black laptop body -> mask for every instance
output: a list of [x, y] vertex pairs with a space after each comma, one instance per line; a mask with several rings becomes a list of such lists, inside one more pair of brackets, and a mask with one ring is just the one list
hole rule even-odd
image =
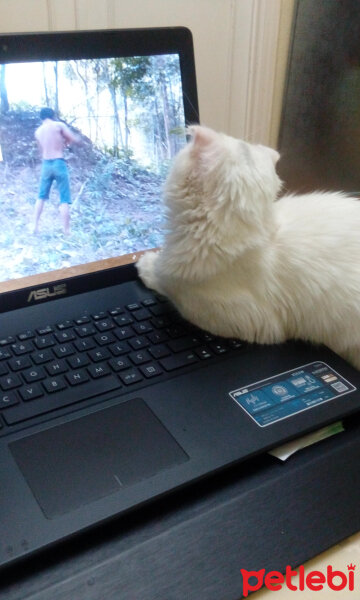
[[[161, 182], [172, 155], [185, 143], [184, 126], [199, 119], [191, 32], [183, 28], [0, 36], [0, 58], [9, 108], [0, 115], [0, 195], [3, 226], [0, 237], [1, 274], [0, 303], [0, 563], [4, 565], [124, 513], [254, 455], [360, 410], [359, 373], [328, 349], [294, 342], [276, 346], [248, 345], [239, 340], [219, 339], [186, 323], [166, 298], [157, 296], [138, 280], [135, 264], [139, 252], [161, 244]], [[37, 195], [30, 194], [40, 176], [41, 160], [31, 142], [40, 123], [36, 109], [58, 102], [61, 121], [82, 139], [66, 156], [72, 188], [71, 235], [65, 237], [57, 211], [59, 184], [45, 200], [37, 233], [29, 231]], [[30, 75], [34, 83], [16, 100], [21, 79]], [[24, 182], [24, 195], [19, 194], [18, 182]]]

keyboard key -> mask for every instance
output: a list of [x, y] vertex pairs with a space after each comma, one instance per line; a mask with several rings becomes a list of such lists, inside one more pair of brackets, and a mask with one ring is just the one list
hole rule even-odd
[[223, 354], [229, 351], [229, 348], [224, 344], [226, 343], [213, 342], [209, 344], [211, 350], [215, 353], [219, 355]]
[[33, 367], [23, 372], [22, 374], [24, 378], [27, 383], [31, 383], [35, 381], [38, 381], [45, 378], [46, 374], [44, 370], [41, 366], [37, 367]]
[[20, 341], [24, 341], [29, 339], [33, 339], [35, 336], [34, 332], [30, 330], [28, 330], [22, 333], [17, 336]]
[[212, 342], [216, 342], [218, 338], [217, 338], [211, 334], [205, 332], [201, 334], [202, 340], [207, 343]]
[[89, 352], [89, 356], [92, 361], [95, 362], [99, 362], [103, 361], [107, 359], [111, 356], [107, 348], [98, 348], [100, 349], [93, 350]]
[[149, 353], [151, 354], [154, 359], [160, 359], [170, 355], [170, 351], [168, 347], [163, 344], [158, 344], [148, 349]]
[[115, 336], [111, 333], [103, 333], [95, 336], [94, 339], [99, 345], [105, 345], [116, 342], [116, 340]]
[[170, 340], [167, 344], [172, 351], [176, 353], [179, 352], [194, 348], [200, 345], [201, 343], [200, 339], [196, 337], [192, 337], [186, 336], [178, 339]]
[[43, 384], [47, 392], [50, 393], [57, 392], [63, 390], [67, 388], [67, 384], [62, 376], [58, 376], [60, 377], [55, 377], [44, 381]]
[[124, 313], [124, 311], [122, 307], [116, 307], [108, 311], [111, 316], [116, 316], [120, 314]]
[[78, 325], [80, 325], [88, 323], [91, 321], [90, 317], [87, 316], [87, 315], [83, 315], [85, 316], [79, 317], [79, 318], [75, 320], [75, 324]]
[[56, 347], [53, 350], [57, 357], [60, 358], [69, 356], [75, 353], [75, 351], [74, 347], [71, 343], [67, 343]]
[[[68, 371], [68, 366], [65, 360], [60, 359], [55, 361], [54, 361], [46, 365], [46, 370], [50, 376], [54, 376], [59, 375]], [[76, 365], [78, 366], [76, 367], [80, 366], [82, 365]]]
[[39, 384], [38, 385], [37, 383], [32, 385], [24, 387], [19, 390], [19, 393], [24, 401], [28, 401], [39, 398], [40, 397], [44, 395], [44, 393]]
[[141, 305], [138, 303], [132, 303], [130, 304], [129, 304], [125, 307], [130, 311], [135, 311], [141, 308]]
[[139, 367], [141, 371], [146, 378], [151, 378], [162, 374], [163, 372], [159, 366], [155, 363], [150, 363], [150, 364]]
[[133, 328], [138, 335], [143, 335], [153, 331], [153, 327], [151, 326], [149, 322], [145, 321], [140, 323], [135, 323], [133, 326]]
[[110, 367], [116, 372], [126, 369], [132, 366], [128, 358], [124, 357], [125, 358], [121, 358], [111, 359], [109, 362]]
[[115, 329], [114, 332], [116, 336], [120, 341], [123, 340], [127, 339], [134, 336], [134, 332], [131, 327], [127, 326], [124, 326], [126, 327]]
[[202, 347], [195, 350], [196, 355], [201, 359], [204, 360], [211, 358], [213, 355], [208, 349], [207, 347]]
[[11, 345], [11, 348], [15, 355], [19, 356], [30, 352], [34, 350], [34, 347], [31, 341], [27, 341], [23, 342], [17, 343]]
[[95, 321], [105, 318], [106, 318], [107, 315], [105, 311], [100, 311], [100, 312], [93, 314], [92, 317]]
[[12, 370], [13, 371], [18, 371], [26, 368], [31, 367], [32, 363], [28, 355], [24, 355], [26, 356], [20, 356], [16, 358], [9, 360], [8, 364]]
[[16, 342], [16, 340], [14, 336], [8, 336], [4, 338], [0, 338], [0, 347], [2, 347]]
[[169, 318], [165, 316], [166, 317], [159, 317], [153, 318], [151, 319], [151, 323], [155, 329], [163, 329], [171, 324], [171, 322]]
[[77, 371], [71, 372], [66, 374], [65, 377], [69, 384], [73, 386], [81, 384], [86, 382], [89, 381], [89, 377], [85, 370], [79, 370]]
[[122, 327], [131, 324], [133, 321], [133, 319], [127, 315], [125, 314], [125, 315], [114, 316], [114, 320], [118, 326]]
[[54, 357], [53, 353], [49, 350], [44, 350], [42, 351], [33, 353], [31, 356], [32, 359], [35, 364], [42, 364], [53, 360], [55, 358]]
[[134, 350], [141, 349], [146, 347], [149, 346], [149, 341], [144, 337], [139, 336], [141, 337], [135, 337], [129, 340], [129, 343]]
[[199, 360], [195, 353], [190, 353], [184, 352], [165, 358], [160, 361], [160, 365], [167, 371], [171, 371], [182, 367], [190, 365], [197, 362]]
[[62, 331], [66, 329], [72, 328], [74, 324], [73, 321], [69, 320], [66, 320], [56, 325], [59, 330]]
[[108, 366], [104, 363], [100, 364], [92, 365], [87, 369], [88, 372], [91, 376], [92, 377], [96, 379], [110, 374], [111, 372]]
[[81, 340], [79, 340], [75, 341], [74, 344], [75, 348], [80, 352], [91, 350], [95, 348], [96, 348], [96, 344], [93, 339], [89, 338]]
[[5, 349], [0, 349], [0, 361], [3, 360], [8, 359], [12, 357], [12, 355], [9, 350]]
[[54, 334], [55, 337], [58, 342], [61, 343], [67, 342], [71, 341], [75, 339], [75, 335], [73, 331], [67, 330], [65, 331], [61, 331]]
[[55, 345], [55, 340], [53, 336], [51, 335], [46, 335], [48, 336], [37, 337], [33, 340], [35, 344], [38, 349], [42, 349], [50, 347], [54, 345]]
[[137, 321], [141, 321], [149, 319], [151, 316], [151, 315], [150, 311], [146, 308], [141, 308], [143, 309], [138, 310], [133, 313], [133, 315]]
[[130, 360], [136, 365], [139, 365], [148, 362], [152, 359], [149, 353], [145, 350], [138, 352], [134, 352], [129, 355]]
[[156, 300], [152, 298], [147, 298], [143, 300], [142, 301], [143, 306], [148, 307], [156, 305]]
[[116, 343], [108, 347], [111, 352], [114, 356], [118, 356], [126, 353], [129, 352], [130, 348], [126, 341], [121, 343]]
[[165, 330], [160, 330], [162, 331], [157, 331], [152, 333], [148, 335], [148, 339], [154, 344], [158, 344], [166, 341], [170, 338], [169, 337]]
[[143, 379], [139, 371], [138, 371], [134, 369], [130, 369], [132, 370], [125, 371], [120, 373], [120, 377], [122, 381], [125, 385], [131, 385], [140, 381]]
[[0, 378], [0, 384], [1, 388], [5, 391], [18, 387], [23, 383], [17, 374], [11, 375], [13, 374], [10, 374]]
[[237, 339], [229, 339], [228, 341], [227, 339], [227, 343], [231, 349], [236, 349], [244, 347], [244, 342], [241, 341]]
[[114, 328], [115, 326], [111, 319], [104, 319], [97, 321], [95, 324], [98, 331], [102, 332], [110, 330]]
[[3, 409], [8, 407], [19, 403], [19, 399], [15, 391], [10, 391], [6, 393], [0, 393], [0, 409]]
[[74, 356], [71, 357], [67, 359], [67, 361], [71, 368], [76, 369], [89, 365], [90, 361], [86, 353], [82, 353], [82, 354]]
[[75, 331], [79, 337], [83, 338], [96, 333], [96, 329], [95, 328], [92, 324], [84, 324], [84, 325], [77, 327], [75, 327]]
[[44, 328], [38, 329], [36, 330], [39, 336], [45, 336], [45, 335], [53, 332], [53, 328], [49, 325]]

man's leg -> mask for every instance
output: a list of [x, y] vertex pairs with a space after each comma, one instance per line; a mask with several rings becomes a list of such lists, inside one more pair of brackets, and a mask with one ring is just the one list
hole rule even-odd
[[70, 234], [70, 209], [71, 199], [69, 177], [68, 169], [65, 161], [59, 158], [56, 162], [56, 180], [60, 197], [60, 212], [63, 228], [65, 235]]
[[60, 204], [60, 209], [59, 207], [63, 228], [64, 232], [66, 235], [70, 233], [70, 213], [69, 204], [64, 202]]
[[48, 199], [52, 183], [51, 166], [50, 168], [51, 161], [43, 160], [41, 170], [40, 178], [39, 193], [38, 198], [35, 204], [34, 213], [34, 222], [33, 233], [38, 233], [39, 220], [44, 206], [44, 201]]
[[39, 221], [44, 205], [44, 200], [38, 198], [35, 204], [34, 215], [34, 220], [33, 233], [38, 233], [38, 229]]

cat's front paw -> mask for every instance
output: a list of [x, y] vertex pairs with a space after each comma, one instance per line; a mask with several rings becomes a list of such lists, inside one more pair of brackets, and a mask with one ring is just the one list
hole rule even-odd
[[152, 289], [157, 290], [157, 287], [154, 266], [159, 254], [156, 252], [147, 252], [142, 256], [141, 256], [136, 265], [140, 277], [143, 282], [148, 288]]

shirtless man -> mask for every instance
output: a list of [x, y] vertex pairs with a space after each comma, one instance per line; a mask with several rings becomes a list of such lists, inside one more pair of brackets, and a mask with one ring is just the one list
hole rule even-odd
[[52, 108], [43, 108], [40, 112], [40, 117], [43, 122], [40, 127], [36, 130], [35, 135], [41, 151], [43, 160], [40, 181], [39, 195], [35, 205], [34, 218], [34, 233], [38, 232], [39, 219], [43, 210], [45, 200], [49, 198], [50, 191], [53, 181], [56, 181], [60, 197], [60, 212], [64, 233], [68, 234], [70, 230], [70, 211], [69, 207], [71, 200], [68, 169], [65, 161], [63, 155], [65, 147], [71, 143], [80, 143], [80, 138], [72, 133], [68, 127], [63, 123], [55, 120], [55, 114]]

